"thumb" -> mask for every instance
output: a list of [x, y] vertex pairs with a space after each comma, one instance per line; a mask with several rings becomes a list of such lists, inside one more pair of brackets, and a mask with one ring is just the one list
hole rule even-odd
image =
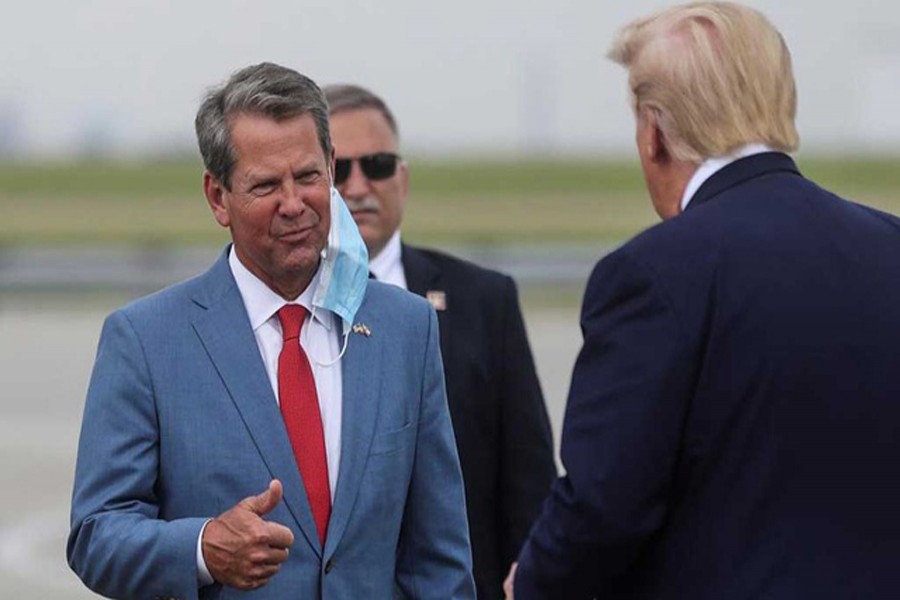
[[256, 496], [251, 496], [244, 500], [245, 507], [259, 516], [264, 516], [273, 510], [280, 502], [283, 496], [283, 487], [281, 482], [277, 479], [272, 479], [268, 488], [262, 493]]
[[518, 563], [513, 561], [509, 572], [503, 584], [503, 589], [505, 597], [505, 600], [513, 600], [514, 596], [514, 584]]

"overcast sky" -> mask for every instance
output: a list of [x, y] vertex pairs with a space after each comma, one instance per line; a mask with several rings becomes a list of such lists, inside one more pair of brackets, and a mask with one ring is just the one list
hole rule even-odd
[[[397, 113], [406, 151], [436, 153], [518, 153], [531, 151], [592, 152], [630, 151], [632, 124], [626, 99], [624, 71], [603, 58], [617, 27], [667, 3], [654, 1], [606, 2], [599, 0], [457, 0], [441, 2], [398, 0], [316, 2], [199, 0], [13, 0], [0, 22], [0, 149], [45, 156], [93, 149], [122, 155], [193, 148], [192, 120], [202, 92], [237, 68], [266, 59], [303, 71], [320, 83], [361, 82], [386, 98]], [[806, 150], [867, 149], [900, 151], [900, 4], [889, 0], [831, 2], [819, 0], [755, 0], [747, 3], [763, 11], [783, 32], [793, 53], [800, 97], [799, 125]]]

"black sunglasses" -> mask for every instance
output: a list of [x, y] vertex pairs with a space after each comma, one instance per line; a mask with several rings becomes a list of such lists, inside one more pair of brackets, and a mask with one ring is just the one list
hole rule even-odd
[[364, 175], [370, 180], [377, 181], [392, 177], [396, 171], [400, 156], [394, 153], [381, 152], [353, 158], [335, 158], [334, 185], [340, 185], [347, 180], [351, 172], [353, 162], [358, 161]]

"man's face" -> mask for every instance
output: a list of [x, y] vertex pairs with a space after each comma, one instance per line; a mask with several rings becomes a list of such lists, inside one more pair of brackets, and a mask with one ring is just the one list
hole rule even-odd
[[[377, 256], [400, 225], [408, 193], [408, 173], [405, 163], [399, 161], [395, 172], [392, 176], [378, 180], [371, 179], [364, 173], [358, 160], [352, 160], [348, 178], [337, 186], [357, 224], [371, 257]], [[377, 153], [398, 153], [398, 140], [383, 115], [374, 108], [339, 112], [330, 116], [330, 126], [336, 159], [355, 159]]]
[[218, 224], [230, 229], [237, 256], [248, 269], [282, 297], [293, 299], [305, 289], [317, 269], [321, 250], [325, 247], [330, 223], [329, 203], [331, 178], [329, 160], [320, 146], [313, 117], [307, 114], [280, 121], [258, 115], [240, 114], [228, 120], [236, 161], [231, 177], [231, 191], [207, 173], [204, 180], [205, 192]]

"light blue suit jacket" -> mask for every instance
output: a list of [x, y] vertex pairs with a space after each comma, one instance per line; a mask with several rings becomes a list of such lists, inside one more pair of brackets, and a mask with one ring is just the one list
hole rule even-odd
[[231, 598], [242, 594], [217, 584], [197, 590], [196, 543], [203, 523], [245, 498], [265, 490], [272, 477], [284, 482], [284, 499], [267, 518], [289, 527], [296, 537], [289, 558], [269, 584], [252, 595], [258, 598], [475, 598], [462, 481], [446, 402], [435, 314], [425, 301], [395, 287], [371, 281], [356, 320], [368, 326], [371, 336], [352, 332], [342, 364], [343, 399], [341, 463], [325, 547], [321, 546], [287, 434], [225, 253], [206, 274], [138, 301], [112, 314], [105, 322], [86, 402], [77, 462], [67, 554], [71, 567], [91, 589], [114, 598]]

